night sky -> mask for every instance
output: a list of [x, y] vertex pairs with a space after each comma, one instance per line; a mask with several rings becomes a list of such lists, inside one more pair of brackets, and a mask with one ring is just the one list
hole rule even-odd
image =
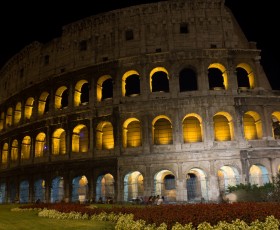
[[[62, 31], [62, 26], [95, 14], [123, 7], [152, 2], [159, 2], [155, 0], [113, 0], [105, 1], [67, 1], [66, 5], [61, 5], [61, 1], [38, 1], [34, 3], [23, 1], [7, 1], [0, 9], [0, 26], [1, 30], [0, 43], [0, 68], [14, 55], [26, 46], [34, 41], [38, 41], [42, 43], [48, 42], [55, 38], [60, 36]], [[277, 10], [276, 1], [236, 0], [225, 0], [225, 4], [231, 9], [249, 41], [253, 41], [257, 43], [257, 48], [261, 50], [261, 62], [273, 89], [280, 89], [280, 82], [276, 81], [280, 74], [280, 36], [278, 31], [280, 20], [280, 14]]]

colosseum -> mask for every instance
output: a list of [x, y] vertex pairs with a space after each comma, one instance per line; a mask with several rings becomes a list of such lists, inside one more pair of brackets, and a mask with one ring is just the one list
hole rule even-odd
[[168, 0], [127, 7], [91, 16], [64, 26], [60, 36], [45, 44], [34, 42], [24, 48], [5, 63], [0, 72], [0, 203], [26, 203], [39, 201], [46, 202], [95, 202], [100, 199], [104, 201], [127, 202], [140, 197], [144, 199], [153, 195], [163, 195], [166, 202], [219, 202], [229, 186], [249, 183], [260, 185], [270, 182], [280, 169], [280, 91], [273, 90], [260, 62], [261, 54], [255, 43], [248, 41], [230, 9], [226, 7], [223, 0]]

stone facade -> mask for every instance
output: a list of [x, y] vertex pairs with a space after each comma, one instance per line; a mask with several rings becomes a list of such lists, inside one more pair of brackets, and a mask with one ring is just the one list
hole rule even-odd
[[86, 200], [111, 199], [118, 202], [129, 201], [140, 196], [144, 198], [154, 195], [163, 195], [166, 202], [195, 202], [200, 201], [219, 202], [227, 187], [242, 183], [254, 183], [262, 185], [270, 181], [280, 168], [280, 136], [279, 131], [280, 109], [280, 92], [272, 90], [260, 62], [260, 51], [253, 42], [248, 42], [231, 12], [224, 4], [224, 0], [170, 0], [120, 9], [86, 18], [63, 27], [62, 35], [46, 44], [34, 42], [10, 59], [0, 71], [0, 202], [33, 202], [39, 199], [49, 203], [65, 200], [74, 202], [84, 200], [81, 196], [86, 195]]

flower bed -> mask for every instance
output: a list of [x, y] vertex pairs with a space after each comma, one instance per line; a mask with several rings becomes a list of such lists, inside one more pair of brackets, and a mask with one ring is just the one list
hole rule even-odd
[[88, 206], [84, 204], [59, 203], [57, 204], [35, 204], [22, 206], [19, 208], [24, 208], [56, 210], [63, 213], [78, 212], [82, 215], [86, 214], [90, 218], [91, 216], [98, 215], [105, 213], [109, 215], [113, 213], [116, 214], [133, 214], [133, 221], [144, 220], [146, 224], [154, 224], [159, 227], [162, 223], [166, 224], [168, 229], [171, 229], [177, 223], [184, 225], [191, 223], [193, 227], [197, 227], [201, 223], [206, 222], [213, 226], [218, 224], [221, 220], [230, 223], [238, 219], [243, 221], [248, 224], [250, 224], [255, 221], [260, 221], [265, 222], [267, 216], [273, 216], [280, 221], [280, 203], [253, 203], [243, 202], [245, 203], [221, 204], [192, 204], [172, 205], [150, 206], [125, 206], [113, 205], [109, 207], [105, 207], [99, 206], [95, 208], [92, 206]]

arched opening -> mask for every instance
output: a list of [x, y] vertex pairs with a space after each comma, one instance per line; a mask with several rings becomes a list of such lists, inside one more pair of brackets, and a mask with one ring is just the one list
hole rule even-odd
[[64, 181], [63, 177], [57, 177], [52, 180], [51, 191], [51, 203], [57, 203], [62, 201], [64, 197]]
[[190, 114], [186, 116], [183, 121], [183, 135], [184, 143], [202, 142], [202, 126], [201, 124], [202, 120], [198, 115], [194, 114]]
[[4, 143], [2, 148], [1, 161], [2, 168], [6, 168], [8, 163], [8, 147], [9, 149], [8, 143]]
[[25, 110], [24, 113], [25, 119], [29, 120], [31, 118], [33, 109], [34, 98], [30, 97], [26, 100], [25, 106]]
[[71, 201], [74, 202], [85, 203], [88, 199], [88, 181], [86, 177], [86, 176], [82, 175], [84, 176], [79, 176], [74, 178], [72, 181], [72, 194]]
[[19, 101], [16, 105], [14, 113], [15, 113], [14, 116], [14, 124], [16, 125], [20, 122], [21, 118], [22, 110], [21, 112], [22, 108], [21, 104]]
[[0, 118], [0, 130], [1, 132], [4, 128], [4, 123], [5, 119], [4, 121], [5, 117], [5, 116], [4, 112], [2, 112]]
[[45, 180], [41, 179], [37, 179], [34, 183], [34, 200], [36, 203], [45, 202]]
[[255, 77], [252, 69], [248, 64], [244, 63], [241, 63], [237, 65], [236, 69], [237, 81], [239, 90], [240, 89], [253, 89], [255, 86]]
[[30, 159], [31, 153], [31, 137], [29, 136], [25, 136], [22, 141], [21, 148], [21, 159], [24, 160]]
[[42, 132], [41, 132], [36, 136], [35, 145], [35, 155], [36, 159], [38, 157], [42, 157], [44, 156], [44, 152], [46, 149], [46, 134]]
[[172, 144], [173, 142], [173, 138], [171, 121], [167, 117], [163, 116], [157, 116], [159, 117], [155, 118], [152, 124], [153, 124], [153, 136], [154, 144], [157, 145], [163, 145]]
[[48, 92], [44, 92], [40, 95], [38, 103], [38, 115], [41, 116], [49, 111], [49, 94]]
[[7, 127], [12, 126], [13, 116], [13, 111], [12, 107], [9, 107], [7, 111], [6, 118], [6, 125]]
[[74, 128], [72, 136], [72, 152], [79, 153], [83, 153], [88, 152], [89, 137], [88, 136], [88, 130], [86, 126], [82, 124], [79, 124]]
[[228, 192], [228, 187], [231, 186], [235, 186], [239, 184], [240, 184], [240, 178], [238, 170], [234, 167], [225, 165], [226, 166], [222, 166], [218, 171], [218, 175], [219, 189], [221, 194], [224, 194]]
[[129, 148], [138, 147], [142, 145], [142, 140], [141, 125], [139, 120], [135, 118], [130, 118], [126, 120], [123, 125], [123, 147], [125, 148]]
[[6, 188], [6, 184], [4, 183], [0, 183], [0, 204], [6, 203], [6, 191], [7, 193]]
[[68, 105], [68, 90], [66, 86], [62, 86], [60, 87], [56, 90], [55, 97], [55, 109], [62, 109], [67, 107]]
[[115, 195], [114, 186], [114, 182], [115, 184], [114, 178], [111, 174], [107, 173], [107, 174], [100, 175], [97, 180], [96, 189], [96, 202], [103, 203], [113, 202]]
[[267, 169], [263, 165], [257, 164], [255, 164], [251, 166], [249, 172], [249, 183], [252, 184], [260, 186], [262, 186], [270, 182], [269, 175]]
[[81, 80], [76, 83], [74, 95], [74, 106], [78, 106], [87, 104], [89, 101], [89, 85], [87, 81], [85, 80]]
[[208, 199], [208, 192], [206, 176], [204, 171], [198, 168], [193, 168], [187, 173], [186, 178], [186, 184], [188, 201], [200, 202], [203, 200], [207, 201]]
[[19, 193], [19, 202], [22, 203], [28, 203], [29, 201], [29, 182], [27, 180], [23, 180], [25, 181], [20, 182]]
[[122, 80], [122, 96], [136, 96], [140, 94], [140, 78], [138, 72], [133, 70], [130, 70], [123, 75]]
[[165, 201], [168, 203], [177, 201], [176, 200], [176, 182], [174, 174], [171, 171], [167, 170], [162, 170], [154, 175], [154, 195], [158, 195], [162, 197], [163, 196]]
[[113, 127], [111, 123], [109, 122], [102, 122], [97, 126], [96, 135], [96, 145], [97, 149], [101, 150], [103, 149], [107, 149], [107, 150], [115, 148], [114, 147], [114, 142]]
[[62, 155], [66, 154], [66, 134], [64, 129], [60, 128], [56, 130], [55, 130], [52, 137], [52, 155]]
[[222, 65], [218, 63], [212, 63], [208, 68], [208, 73], [209, 89], [212, 90], [223, 90], [228, 88], [228, 79], [225, 67]]
[[11, 161], [12, 165], [13, 163], [17, 163], [19, 155], [19, 151], [18, 146], [19, 148], [18, 143], [18, 142], [15, 138], [15, 141], [14, 139], [12, 143], [11, 154]]
[[144, 181], [143, 175], [138, 171], [133, 171], [135, 172], [131, 172], [125, 175], [124, 180], [124, 201], [131, 201], [136, 199], [140, 197], [143, 197], [144, 193], [144, 184], [143, 179]]
[[179, 82], [180, 92], [190, 91], [194, 91], [198, 89], [197, 84], [197, 75], [195, 71], [193, 69], [189, 68], [184, 68], [184, 69], [180, 71], [179, 76]]
[[244, 114], [243, 119], [244, 132], [244, 136], [246, 140], [250, 140], [261, 139], [262, 137], [262, 122], [260, 118], [259, 114], [253, 111], [249, 111]]
[[169, 78], [168, 73], [166, 69], [162, 67], [157, 67], [152, 70], [150, 74], [150, 86], [151, 92], [169, 92]]
[[272, 121], [272, 132], [274, 139], [280, 139], [280, 112], [273, 112], [271, 117]]
[[214, 125], [214, 131], [215, 141], [229, 141], [233, 140], [234, 137], [233, 132], [233, 125], [232, 118], [228, 113], [224, 112], [218, 112], [218, 113], [214, 115], [213, 119]]

